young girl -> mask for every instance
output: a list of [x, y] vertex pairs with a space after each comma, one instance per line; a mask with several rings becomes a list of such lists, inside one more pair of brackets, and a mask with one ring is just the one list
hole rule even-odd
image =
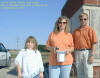
[[18, 74], [18, 78], [43, 78], [43, 73], [44, 69], [42, 60], [40, 52], [38, 50], [37, 42], [35, 38], [31, 36], [29, 36], [26, 41], [25, 45], [25, 49], [22, 49], [19, 53], [15, 59], [15, 63], [17, 66]]

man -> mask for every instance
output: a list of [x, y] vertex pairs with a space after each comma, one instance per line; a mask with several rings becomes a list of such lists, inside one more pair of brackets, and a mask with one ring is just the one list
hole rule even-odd
[[73, 32], [73, 37], [75, 49], [75, 62], [77, 70], [77, 74], [78, 78], [93, 78], [93, 63], [92, 65], [93, 61], [93, 58], [96, 45], [97, 41], [96, 33], [95, 32], [91, 27], [87, 25], [88, 21], [88, 14], [84, 13], [82, 13], [82, 15], [81, 13], [79, 17], [80, 23], [80, 27]]

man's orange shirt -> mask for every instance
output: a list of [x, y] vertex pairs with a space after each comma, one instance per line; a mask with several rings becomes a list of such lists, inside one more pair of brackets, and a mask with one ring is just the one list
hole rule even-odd
[[73, 33], [74, 46], [76, 50], [77, 49], [88, 48], [86, 49], [92, 48], [92, 44], [97, 43], [97, 39], [95, 31], [89, 26], [84, 26], [84, 27], [80, 29], [81, 28], [76, 29]]
[[[67, 33], [61, 32], [60, 32], [56, 34], [53, 32], [52, 32], [49, 37], [46, 45], [48, 47], [58, 47], [59, 49], [59, 51], [65, 51], [67, 49], [74, 48], [72, 35], [69, 33], [65, 34]], [[71, 53], [70, 55], [70, 53], [66, 55], [66, 57], [65, 62], [57, 62], [57, 54], [53, 52], [50, 52], [49, 61], [49, 65], [69, 65], [73, 63], [73, 57]]]

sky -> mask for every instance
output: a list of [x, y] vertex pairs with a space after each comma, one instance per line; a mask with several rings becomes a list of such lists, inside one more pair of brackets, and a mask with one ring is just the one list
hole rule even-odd
[[[25, 7], [21, 9], [22, 8], [13, 9], [5, 8], [1, 8], [1, 5], [0, 8], [0, 42], [2, 42], [7, 49], [20, 49], [24, 48], [25, 41], [27, 37], [32, 36], [34, 36], [36, 39], [39, 45], [40, 44], [45, 45], [47, 40], [48, 40], [48, 38], [51, 31], [52, 33], [55, 23], [59, 16], [61, 16], [61, 10], [66, 2], [68, 0], [30, 0], [30, 1], [34, 2], [36, 1], [41, 3], [39, 4], [45, 4], [48, 6], [35, 6]], [[8, 0], [9, 3], [11, 1], [17, 2], [18, 0]], [[0, 0], [0, 3], [3, 2], [7, 1], [7, 0]], [[25, 0], [19, 0], [21, 2], [22, 1], [27, 1]]]

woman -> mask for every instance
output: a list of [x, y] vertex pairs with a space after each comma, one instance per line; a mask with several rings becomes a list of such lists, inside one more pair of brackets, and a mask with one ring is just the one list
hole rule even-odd
[[[47, 49], [48, 50], [50, 51], [49, 64], [49, 78], [69, 78], [72, 65], [73, 61], [73, 57], [71, 53], [72, 53], [74, 49], [73, 40], [72, 36], [69, 32], [70, 28], [69, 30], [69, 19], [67, 17], [63, 16], [62, 16], [60, 17], [59, 17], [55, 25], [54, 30], [50, 35], [49, 37], [46, 45]], [[56, 48], [60, 49], [57, 51], [64, 51], [66, 52], [65, 61], [63, 62], [58, 62], [57, 59], [57, 55], [56, 50], [57, 52]]]
[[40, 50], [39, 52], [37, 45], [38, 47], [36, 39], [32, 36], [29, 36], [26, 41], [25, 45], [25, 49], [22, 49], [17, 56], [15, 60], [15, 64], [17, 65], [18, 74], [18, 78], [44, 78], [43, 75], [44, 68], [43, 65], [42, 58], [40, 52]]

